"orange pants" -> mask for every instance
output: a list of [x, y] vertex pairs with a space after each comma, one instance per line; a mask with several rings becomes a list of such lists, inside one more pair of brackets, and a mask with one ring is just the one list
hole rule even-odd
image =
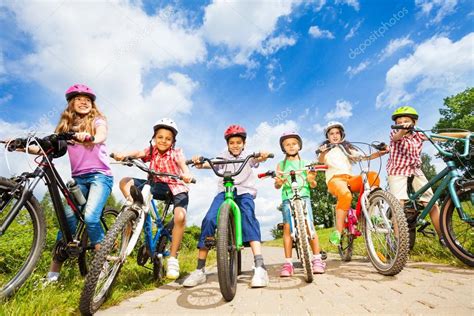
[[[352, 197], [351, 192], [359, 193], [362, 185], [362, 179], [361, 175], [353, 176], [345, 174], [333, 176], [328, 183], [328, 190], [331, 194], [337, 198], [336, 209], [341, 209], [347, 211], [351, 207]], [[377, 173], [372, 171], [368, 173], [368, 180], [371, 187], [375, 186], [378, 187], [380, 183], [380, 180]]]

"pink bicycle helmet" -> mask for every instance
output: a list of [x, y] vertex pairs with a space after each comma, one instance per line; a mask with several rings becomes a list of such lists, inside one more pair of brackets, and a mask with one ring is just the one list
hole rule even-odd
[[299, 134], [295, 131], [289, 131], [283, 133], [280, 138], [280, 146], [283, 153], [286, 153], [283, 147], [283, 141], [286, 139], [291, 138], [295, 138], [298, 140], [300, 147], [300, 151], [302, 148], [303, 144], [302, 139]]
[[96, 97], [95, 93], [92, 90], [92, 89], [85, 85], [81, 84], [76, 84], [67, 89], [67, 90], [65, 94], [66, 99], [68, 102], [74, 97], [78, 95], [85, 95], [89, 97], [93, 101], [95, 101]]
[[227, 142], [231, 137], [238, 136], [242, 137], [244, 140], [245, 142], [247, 135], [246, 131], [242, 126], [238, 125], [230, 125], [226, 130], [224, 134], [224, 137]]

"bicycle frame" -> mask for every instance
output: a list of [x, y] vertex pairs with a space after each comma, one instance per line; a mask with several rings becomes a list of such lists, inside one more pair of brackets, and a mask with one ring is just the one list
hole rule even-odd
[[453, 202], [462, 220], [469, 222], [472, 221], [463, 210], [462, 206], [456, 193], [455, 182], [463, 178], [455, 163], [451, 158], [454, 157], [454, 154], [446, 151], [432, 140], [433, 137], [448, 140], [462, 140], [465, 144], [464, 153], [460, 156], [465, 158], [469, 153], [469, 144], [471, 136], [470, 135], [465, 138], [461, 139], [453, 137], [435, 134], [428, 135], [425, 131], [415, 127], [414, 130], [423, 133], [425, 136], [442, 155], [447, 166], [426, 184], [418, 190], [408, 195], [411, 202], [415, 202], [417, 199], [437, 182], [442, 179], [443, 179], [440, 185], [436, 190], [434, 194], [422, 212], [418, 217], [418, 221], [423, 220], [428, 214], [445, 189], [447, 188]]
[[[151, 254], [155, 254], [157, 243], [160, 237], [164, 234], [171, 241], [171, 234], [166, 230], [164, 230], [164, 221], [171, 204], [171, 200], [168, 200], [167, 199], [163, 214], [160, 218], [159, 212], [153, 199], [151, 199], [151, 205], [154, 212], [148, 212], [145, 219], [144, 228], [144, 234], [146, 247], [147, 247]], [[155, 218], [154, 222], [157, 227], [157, 231], [154, 236], [152, 231], [153, 217]], [[164, 255], [167, 256], [167, 254]]]
[[[22, 193], [20, 198], [12, 208], [5, 221], [0, 228], [0, 237], [5, 232], [19, 212], [21, 208], [32, 195], [35, 188], [42, 179], [44, 179], [52, 200], [53, 207], [59, 222], [60, 229], [67, 244], [78, 242], [77, 237], [81, 235], [85, 228], [84, 218], [78, 207], [72, 198], [71, 194], [62, 180], [52, 162], [52, 156], [43, 157], [37, 168], [31, 173], [24, 173], [17, 178], [21, 179], [20, 183], [26, 183], [29, 185], [22, 188]], [[64, 207], [61, 198], [61, 193], [73, 211], [79, 222], [75, 234], [72, 234], [68, 226]], [[33, 179], [31, 182], [27, 179]]]
[[232, 211], [234, 219], [235, 230], [236, 236], [236, 245], [237, 251], [240, 251], [243, 246], [242, 235], [242, 229], [241, 214], [240, 209], [236, 203], [234, 199], [234, 183], [232, 177], [224, 177], [225, 199], [223, 203], [219, 208], [217, 215], [217, 223], [218, 223], [220, 215], [221, 208], [224, 203], [229, 205]]

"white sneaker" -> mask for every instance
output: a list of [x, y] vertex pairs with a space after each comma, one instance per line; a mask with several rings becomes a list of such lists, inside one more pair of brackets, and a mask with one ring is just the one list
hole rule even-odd
[[58, 272], [48, 272], [46, 277], [43, 280], [43, 285], [45, 286], [54, 283], [58, 282], [59, 277], [60, 273]]
[[183, 286], [186, 287], [193, 287], [206, 282], [206, 275], [202, 269], [195, 269], [197, 270], [193, 271], [183, 283]]
[[166, 277], [170, 279], [177, 279], [179, 276], [179, 263], [178, 259], [171, 257], [170, 257], [167, 262], [167, 272]]
[[264, 287], [268, 286], [269, 282], [269, 279], [267, 271], [262, 267], [257, 267], [259, 268], [254, 268], [254, 274], [251, 281], [251, 287], [253, 288]]

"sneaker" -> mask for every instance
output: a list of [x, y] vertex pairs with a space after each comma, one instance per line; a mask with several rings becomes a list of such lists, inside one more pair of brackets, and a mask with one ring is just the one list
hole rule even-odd
[[179, 263], [178, 259], [171, 257], [170, 257], [167, 262], [167, 272], [166, 277], [173, 280], [178, 278], [179, 276]]
[[323, 259], [319, 258], [313, 258], [312, 261], [312, 270], [313, 274], [321, 274], [325, 273], [325, 271], [326, 263], [321, 260]]
[[285, 263], [284, 263], [281, 269], [280, 276], [281, 277], [288, 277], [292, 276], [294, 272], [294, 268], [292, 264], [287, 262]]
[[269, 282], [269, 279], [267, 271], [262, 267], [256, 267], [258, 268], [254, 268], [254, 274], [251, 281], [251, 287], [254, 288], [264, 287], [268, 286]]
[[60, 273], [58, 272], [48, 272], [46, 277], [43, 280], [43, 285], [49, 285], [49, 284], [58, 282]]
[[206, 275], [202, 269], [197, 269], [191, 273], [186, 279], [183, 283], [183, 286], [186, 287], [193, 287], [206, 282]]
[[340, 243], [341, 237], [341, 233], [339, 231], [335, 230], [330, 234], [329, 239], [330, 243], [334, 245], [339, 245]]

